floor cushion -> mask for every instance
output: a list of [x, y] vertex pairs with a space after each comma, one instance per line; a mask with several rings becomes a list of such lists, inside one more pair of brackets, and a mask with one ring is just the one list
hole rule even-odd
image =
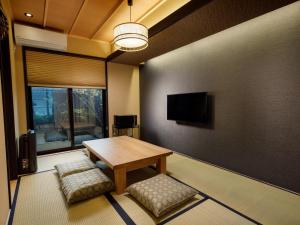
[[160, 174], [145, 180], [131, 185], [127, 188], [127, 192], [128, 192], [139, 202], [146, 208], [152, 212], [157, 218], [165, 214], [181, 204], [184, 203], [193, 197], [199, 192], [194, 189], [189, 187], [175, 180], [168, 176], [163, 174]]
[[113, 189], [113, 182], [102, 172], [97, 168], [94, 169], [75, 174], [64, 177], [61, 181], [62, 186], [62, 190], [66, 197], [66, 199], [69, 204], [73, 203], [94, 197], [110, 191]]
[[79, 161], [70, 162], [66, 163], [58, 164], [54, 166], [58, 173], [60, 178], [76, 173], [82, 172], [88, 170], [93, 169], [96, 167], [95, 165], [90, 159], [86, 158], [87, 159], [77, 160]]

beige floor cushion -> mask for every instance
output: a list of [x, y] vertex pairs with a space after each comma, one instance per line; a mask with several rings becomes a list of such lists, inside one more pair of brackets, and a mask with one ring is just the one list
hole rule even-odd
[[100, 169], [97, 168], [79, 173], [73, 174], [62, 178], [61, 182], [62, 186], [62, 190], [66, 197], [67, 203], [73, 203], [100, 195], [113, 189], [113, 183]]
[[152, 212], [156, 217], [162, 216], [176, 207], [184, 203], [190, 199], [198, 193], [196, 190], [189, 187], [163, 174], [159, 174], [159, 175], [143, 181], [131, 185], [126, 189], [132, 196], [146, 208]]
[[60, 178], [62, 178], [69, 175], [93, 169], [96, 167], [95, 165], [90, 159], [86, 158], [78, 161], [70, 162], [66, 163], [58, 164], [54, 166], [58, 173]]

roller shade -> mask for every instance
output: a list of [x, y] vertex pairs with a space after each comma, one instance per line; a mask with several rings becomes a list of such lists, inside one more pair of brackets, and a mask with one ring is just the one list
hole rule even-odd
[[105, 65], [104, 61], [94, 59], [72, 56], [51, 53], [28, 50], [25, 51], [26, 56], [27, 76], [28, 86], [71, 87], [76, 87], [105, 88], [106, 84], [105, 79]]

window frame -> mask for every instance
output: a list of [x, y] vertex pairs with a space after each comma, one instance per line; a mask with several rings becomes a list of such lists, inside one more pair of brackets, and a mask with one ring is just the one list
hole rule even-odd
[[[40, 151], [37, 151], [37, 155], [41, 155], [54, 153], [72, 150], [84, 148], [84, 146], [82, 145], [76, 145], [74, 140], [75, 136], [74, 118], [73, 96], [73, 89], [78, 89], [76, 88], [64, 88], [67, 90], [68, 108], [69, 120], [70, 126], [71, 142], [71, 146], [69, 147], [52, 149]], [[106, 89], [102, 89], [98, 88], [100, 90], [102, 90], [103, 107], [102, 111], [103, 115], [101, 115], [103, 119], [103, 125], [102, 129], [104, 136], [103, 138], [107, 137], [106, 130], [107, 125], [106, 116], [106, 105], [105, 101], [106, 97]], [[31, 109], [30, 112], [32, 112], [31, 116], [30, 117], [30, 129], [34, 130], [34, 126], [33, 111], [34, 113], [33, 106], [34, 108], [32, 101], [32, 88], [38, 87], [36, 86], [28, 86], [29, 90], [28, 89], [29, 95], [30, 96], [31, 96], [30, 102], [28, 107], [32, 108]], [[51, 87], [43, 87], [46, 88], [53, 88]]]
[[[100, 57], [83, 55], [74, 53], [63, 52], [52, 50], [43, 49], [23, 46], [22, 49], [23, 66], [24, 72], [25, 99], [26, 103], [26, 111], [27, 125], [27, 129], [34, 129], [33, 116], [32, 92], [32, 87], [36, 87], [28, 85], [27, 75], [26, 54], [26, 50], [35, 51], [45, 52], [53, 54], [57, 54], [69, 56], [86, 58], [91, 59], [96, 59], [105, 62], [105, 73], [106, 85], [105, 89], [98, 88], [104, 90], [102, 91], [103, 107], [103, 126], [104, 138], [108, 137], [109, 130], [108, 123], [108, 88], [107, 81], [108, 77], [107, 72], [107, 63], [106, 59]], [[71, 147], [62, 148], [46, 150], [45, 151], [37, 152], [37, 155], [51, 154], [60, 152], [74, 150], [84, 148], [84, 145], [75, 145], [74, 140], [74, 125], [73, 102], [73, 97], [72, 93], [73, 87], [64, 87], [68, 89], [68, 95], [69, 115], [71, 134], [72, 135], [71, 142]], [[86, 87], [81, 87], [84, 88]]]

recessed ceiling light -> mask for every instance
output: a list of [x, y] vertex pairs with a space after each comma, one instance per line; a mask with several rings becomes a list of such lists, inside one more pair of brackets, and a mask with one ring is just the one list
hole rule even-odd
[[27, 17], [33, 17], [33, 14], [29, 13], [25, 13], [23, 14]]

